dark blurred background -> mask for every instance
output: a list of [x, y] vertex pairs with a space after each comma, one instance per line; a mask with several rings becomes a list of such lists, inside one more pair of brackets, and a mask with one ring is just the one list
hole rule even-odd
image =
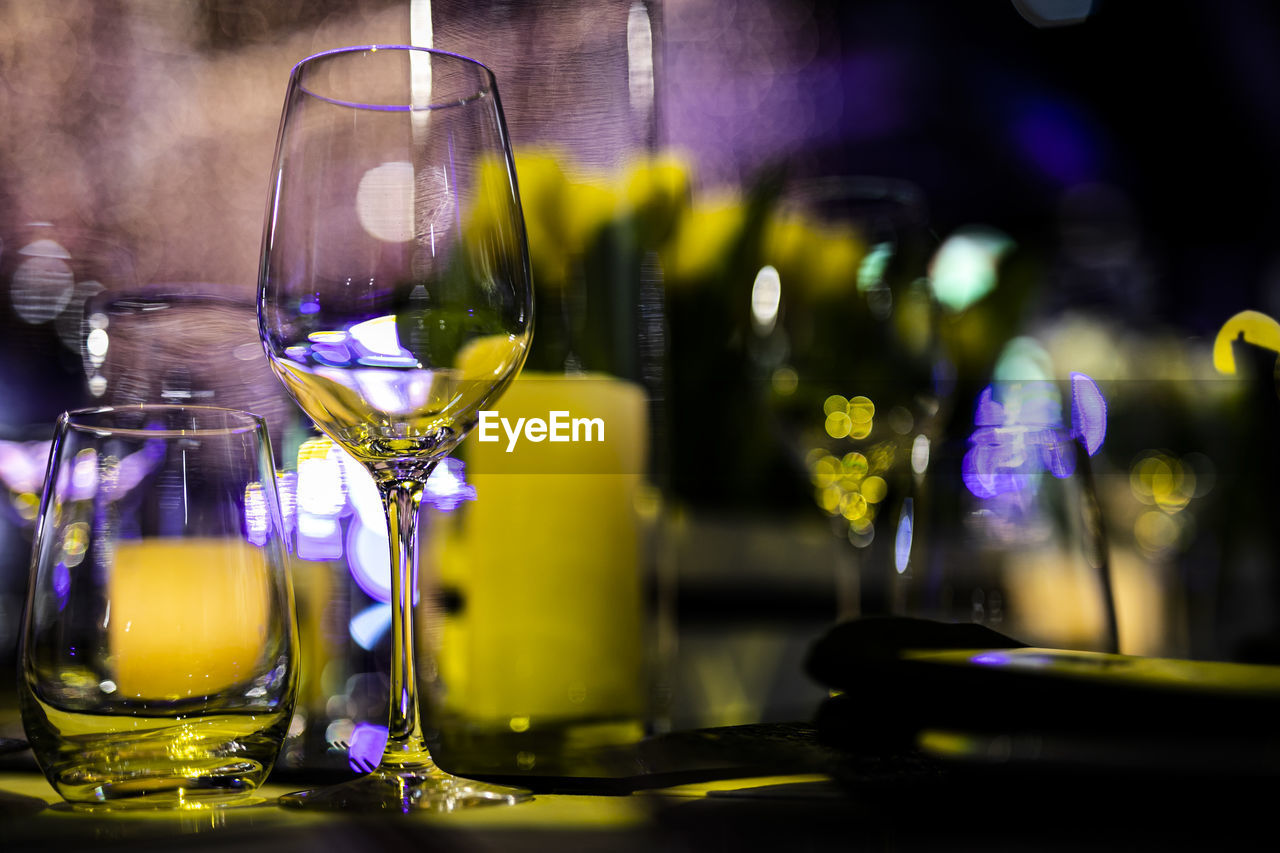
[[[804, 648], [836, 615], [871, 606], [985, 623], [1050, 643], [1107, 648], [1104, 592], [1074, 566], [1102, 543], [1119, 618], [1119, 648], [1133, 653], [1280, 662], [1280, 558], [1270, 506], [1277, 487], [1275, 356], [1280, 330], [1265, 321], [1280, 310], [1280, 9], [1268, 1], [1128, 3], [1111, 0], [740, 0], [552, 1], [346, 0], [15, 0], [0, 5], [0, 471], [9, 489], [0, 530], [0, 664], [13, 664], [41, 473], [54, 418], [67, 407], [153, 398], [222, 400], [293, 418], [255, 352], [251, 309], [272, 151], [288, 69], [307, 54], [347, 44], [413, 42], [471, 55], [495, 69], [517, 153], [540, 301], [578, 292], [541, 316], [533, 368], [604, 370], [646, 388], [652, 415], [644, 574], [662, 705], [668, 724], [727, 723], [803, 714], [822, 694], [799, 673]], [[1044, 491], [1023, 489], [1015, 510], [962, 484], [980, 390], [1010, 364], [1032, 362], [1039, 372], [1020, 378], [1065, 383], [1071, 371], [1087, 374], [1107, 399], [1106, 438], [1076, 496], [1034, 515]], [[778, 401], [819, 374], [851, 398], [862, 366], [878, 360], [905, 371], [882, 376], [886, 388], [918, 387], [901, 433], [914, 456], [905, 504], [889, 477], [882, 518], [874, 521], [823, 466], [871, 456], [874, 448], [789, 446]], [[830, 341], [787, 327], [792, 276], [777, 258], [791, 250], [815, 283], [841, 275], [839, 247], [797, 249], [782, 236], [797, 199], [854, 175], [873, 178], [911, 211], [888, 241], [862, 230], [845, 264], [864, 278], [875, 246], [894, 249], [886, 279], [821, 291], [859, 305], [849, 322], [893, 329], [880, 349], [857, 349], [875, 335], [852, 330]], [[245, 309], [218, 348], [110, 350], [101, 335], [103, 298], [191, 282]], [[617, 300], [634, 311], [605, 332], [646, 345], [625, 367], [571, 342], [575, 306]], [[315, 688], [320, 717], [351, 722], [374, 713], [357, 707], [351, 674]], [[1067, 510], [1085, 489], [1107, 521], [1101, 534]], [[781, 270], [783, 313], [757, 287], [762, 267]], [[321, 603], [315, 611], [339, 646], [349, 618]], [[1236, 372], [1214, 369], [1214, 341], [1223, 335]], [[1076, 427], [1074, 401], [1062, 396], [1058, 425]], [[960, 270], [941, 261], [943, 245], [962, 249]], [[870, 297], [895, 287], [891, 310]], [[120, 383], [119, 376], [156, 375], [153, 383]], [[282, 468], [298, 468], [287, 436]], [[641, 236], [620, 244], [621, 221]]]

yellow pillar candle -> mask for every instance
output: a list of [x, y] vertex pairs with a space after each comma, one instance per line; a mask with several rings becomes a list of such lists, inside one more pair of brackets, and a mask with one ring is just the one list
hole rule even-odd
[[522, 437], [510, 452], [505, 430], [497, 442], [481, 442], [474, 431], [464, 447], [468, 481], [474, 485], [478, 498], [460, 510], [451, 534], [443, 538], [442, 577], [461, 588], [463, 612], [447, 624], [440, 661], [448, 708], [473, 721], [516, 729], [549, 721], [639, 719], [645, 710], [644, 619], [637, 495], [643, 486], [647, 439], [647, 399], [641, 386], [602, 375], [566, 377], [524, 372], [493, 407], [513, 426], [518, 418], [547, 418], [552, 411], [604, 422], [603, 441], [535, 442]]
[[117, 691], [129, 699], [174, 700], [216, 693], [255, 676], [261, 669], [259, 662], [267, 637], [270, 600], [270, 570], [263, 551], [242, 540], [227, 538], [155, 538], [118, 541], [110, 568], [108, 626], [111, 664]]

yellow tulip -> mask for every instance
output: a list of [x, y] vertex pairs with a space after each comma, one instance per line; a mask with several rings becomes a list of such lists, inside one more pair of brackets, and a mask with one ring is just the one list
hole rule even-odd
[[726, 263], [734, 242], [739, 238], [745, 219], [745, 207], [736, 195], [729, 194], [713, 198], [693, 207], [681, 220], [675, 233], [663, 253], [663, 265], [669, 286], [685, 286], [705, 279], [713, 274]]
[[626, 169], [621, 177], [621, 192], [623, 203], [633, 216], [641, 244], [647, 247], [659, 247], [669, 239], [690, 204], [691, 170], [683, 157], [672, 151], [633, 161]]
[[567, 279], [569, 256], [567, 249], [566, 209], [569, 192], [569, 182], [562, 170], [557, 156], [549, 152], [535, 151], [519, 153], [515, 158], [531, 264], [536, 283], [541, 287], [560, 288]]

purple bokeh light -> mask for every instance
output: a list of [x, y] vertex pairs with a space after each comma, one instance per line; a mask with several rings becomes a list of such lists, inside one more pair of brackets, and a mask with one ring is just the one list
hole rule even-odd
[[19, 442], [0, 440], [0, 478], [10, 490], [16, 493], [35, 493], [39, 491], [48, 460], [51, 441]]
[[[387, 603], [392, 602], [389, 542], [386, 527], [372, 527], [358, 520], [351, 523], [346, 536], [346, 557], [349, 571], [354, 581], [365, 594], [375, 601]], [[416, 566], [411, 580], [416, 604], [418, 595]], [[370, 642], [377, 642], [375, 637]]]
[[1013, 382], [987, 386], [980, 394], [975, 409], [975, 429], [969, 440], [970, 448], [962, 461], [962, 477], [971, 494], [983, 499], [990, 499], [1002, 494], [1020, 492], [1033, 487], [1041, 473], [1047, 470], [1057, 478], [1069, 477], [1075, 470], [1074, 446], [1062, 425], [1061, 406], [1051, 382]]
[[64, 561], [58, 561], [53, 570], [51, 580], [52, 586], [57, 602], [59, 612], [64, 609], [68, 599], [71, 582], [69, 570]]
[[[349, 570], [357, 584], [370, 598], [380, 602], [392, 602], [389, 541], [385, 526], [366, 523], [364, 513], [351, 522], [346, 535], [346, 554]], [[459, 460], [445, 459], [455, 465], [447, 467], [443, 462], [429, 480], [424, 495], [423, 502], [445, 512], [453, 511], [464, 501], [475, 499], [475, 489], [462, 479], [462, 464]], [[417, 573], [415, 568], [413, 580], [415, 603], [419, 594], [417, 586]], [[446, 477], [438, 477], [440, 471], [446, 472]]]
[[913, 539], [914, 515], [913, 498], [906, 498], [903, 502], [898, 527], [895, 538], [895, 568], [898, 574], [902, 574], [906, 569], [909, 563]]
[[451, 512], [464, 502], [476, 500], [476, 489], [465, 480], [465, 465], [461, 460], [446, 456], [435, 469], [428, 481], [423, 501], [430, 506], [442, 512]]
[[388, 727], [362, 722], [356, 725], [352, 732], [348, 752], [349, 766], [359, 772], [371, 772], [379, 763], [388, 739]]
[[984, 652], [970, 658], [971, 662], [986, 666], [998, 666], [1007, 664], [1011, 661], [1009, 654], [998, 652]]
[[1089, 456], [1095, 455], [1101, 447], [1105, 438], [1107, 427], [1107, 402], [1095, 381], [1085, 374], [1076, 372], [1070, 374], [1071, 384], [1071, 406], [1072, 436], [1078, 439], [1084, 446]]
[[1099, 451], [1105, 438], [1107, 414], [1105, 398], [1095, 382], [1084, 373], [1072, 372], [1071, 378], [1071, 426], [1064, 425], [1056, 386], [1050, 382], [1014, 382], [989, 385], [980, 393], [975, 406], [974, 430], [969, 439], [970, 447], [962, 461], [962, 478], [970, 492], [979, 499], [990, 500], [1000, 495], [1034, 490], [1040, 474], [1046, 471], [1060, 480], [1075, 474], [1077, 462], [1077, 442], [1091, 456]]

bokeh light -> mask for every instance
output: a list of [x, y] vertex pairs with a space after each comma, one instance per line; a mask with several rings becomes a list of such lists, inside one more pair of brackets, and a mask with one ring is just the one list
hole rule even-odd
[[348, 754], [349, 763], [352, 769], [362, 773], [369, 772], [378, 765], [387, 742], [389, 734], [388, 727], [364, 722], [356, 724], [350, 735]]
[[1245, 310], [1234, 315], [1223, 324], [1215, 338], [1213, 350], [1213, 364], [1218, 373], [1230, 375], [1236, 372], [1235, 355], [1233, 348], [1237, 341], [1242, 341], [1280, 354], [1280, 323], [1271, 317], [1259, 311]]
[[379, 601], [356, 614], [351, 618], [348, 626], [351, 637], [358, 646], [367, 650], [373, 650], [392, 625], [392, 606], [384, 601]]
[[355, 205], [361, 226], [371, 235], [384, 242], [399, 243], [410, 240], [414, 235], [415, 174], [413, 164], [406, 162], [387, 162], [371, 168], [362, 176], [357, 189]]
[[898, 574], [903, 574], [909, 565], [914, 535], [914, 502], [912, 498], [906, 498], [903, 502], [895, 539], [894, 565]]
[[37, 324], [49, 322], [59, 315], [71, 300], [75, 287], [74, 276], [69, 262], [70, 254], [62, 246], [50, 240], [39, 240], [19, 250], [26, 258], [19, 264], [11, 279], [9, 293], [14, 310], [26, 323]]
[[1107, 425], [1107, 407], [1105, 398], [1098, 386], [1090, 377], [1082, 373], [1075, 372], [1070, 375], [1071, 389], [1071, 413], [1072, 435], [1080, 440], [1090, 456], [1095, 455], [1101, 447], [1106, 435]]
[[1006, 234], [996, 229], [983, 226], [970, 226], [956, 231], [939, 247], [930, 264], [930, 281], [935, 297], [940, 304], [953, 313], [962, 312], [992, 292], [997, 284], [999, 263], [1015, 246], [1014, 241]]
[[759, 270], [753, 284], [751, 299], [751, 309], [753, 321], [758, 332], [767, 335], [776, 325], [781, 297], [781, 281], [777, 270], [772, 266], [766, 265]]
[[1153, 558], [1165, 558], [1187, 546], [1193, 537], [1195, 529], [1194, 513], [1191, 509], [1195, 499], [1208, 493], [1212, 486], [1212, 468], [1207, 457], [1197, 453], [1180, 456], [1161, 450], [1148, 450], [1136, 456], [1129, 468], [1129, 483], [1131, 495], [1145, 508], [1135, 517], [1132, 529], [1134, 540], [1142, 552]]

